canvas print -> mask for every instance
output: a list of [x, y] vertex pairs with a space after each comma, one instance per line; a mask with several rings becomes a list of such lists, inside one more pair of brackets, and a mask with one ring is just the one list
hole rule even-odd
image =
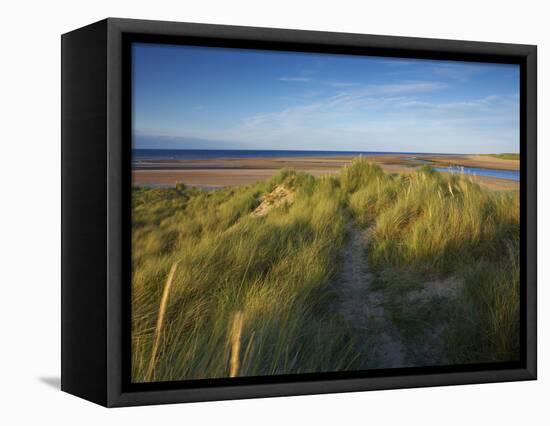
[[519, 65], [503, 64], [135, 43], [132, 47], [132, 94], [131, 379], [135, 383], [458, 365], [515, 361], [520, 359], [519, 273], [520, 199]]

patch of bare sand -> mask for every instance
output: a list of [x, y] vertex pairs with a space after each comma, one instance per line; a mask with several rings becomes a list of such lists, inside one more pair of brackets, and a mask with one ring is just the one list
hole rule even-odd
[[488, 156], [478, 155], [451, 155], [453, 156], [437, 154], [430, 155], [418, 155], [417, 158], [424, 160], [432, 161], [434, 165], [443, 167], [452, 166], [476, 167], [503, 170], [519, 170], [519, 160], [511, 160]]
[[251, 216], [256, 217], [260, 217], [265, 216], [268, 212], [274, 208], [279, 207], [285, 204], [292, 204], [294, 200], [294, 191], [288, 188], [283, 185], [279, 185], [271, 192], [262, 196], [260, 205], [251, 213]]
[[434, 298], [452, 298], [456, 297], [463, 287], [463, 282], [455, 277], [452, 276], [445, 279], [426, 282], [421, 289], [411, 291], [406, 294], [405, 298], [408, 303], [426, 303], [430, 301]]
[[488, 156], [476, 155], [469, 155], [465, 157], [478, 167], [492, 168], [496, 169], [513, 170], [519, 170], [520, 162], [519, 160], [506, 159]]
[[[403, 309], [403, 314], [411, 318], [418, 317], [419, 312], [432, 309], [434, 303], [440, 302], [447, 303], [451, 302], [458, 297], [463, 288], [463, 281], [453, 276], [444, 279], [429, 281], [423, 284], [422, 288], [408, 292], [403, 297], [401, 301]], [[421, 321], [422, 326], [421, 339], [410, 345], [410, 356], [418, 362], [424, 365], [445, 365], [449, 364], [445, 342], [445, 335], [448, 325], [448, 316], [446, 315], [437, 321]]]

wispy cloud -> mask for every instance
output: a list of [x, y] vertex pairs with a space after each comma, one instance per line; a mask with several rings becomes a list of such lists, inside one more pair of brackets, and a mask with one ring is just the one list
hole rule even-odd
[[284, 76], [276, 79], [279, 81], [288, 82], [313, 83], [326, 86], [338, 88], [345, 87], [349, 87], [358, 85], [358, 83], [346, 81], [341, 81], [329, 80], [317, 79], [308, 77], [294, 76]]
[[375, 97], [384, 97], [411, 94], [415, 94], [438, 91], [447, 87], [445, 83], [425, 81], [406, 81], [401, 83], [389, 84], [367, 85], [350, 91], [342, 92], [327, 99], [328, 103], [333, 106], [338, 105], [356, 105], [357, 101]]
[[245, 119], [235, 133], [248, 139], [270, 141], [274, 143], [297, 140], [332, 146], [337, 142], [342, 149], [355, 149], [359, 150], [382, 149], [387, 145], [391, 145], [390, 150], [406, 150], [420, 141], [435, 152], [445, 152], [446, 148], [440, 145], [442, 140], [449, 141], [451, 152], [455, 152], [462, 141], [466, 140], [470, 143], [477, 141], [482, 149], [495, 150], [504, 144], [513, 147], [517, 140], [517, 131], [519, 114], [514, 96], [491, 95], [462, 101], [444, 101], [430, 100], [424, 94], [444, 90], [447, 86], [439, 82], [417, 81], [383, 85], [371, 85], [341, 92], [318, 101], [294, 106], [277, 111], [256, 114]]
[[307, 82], [311, 81], [311, 78], [305, 77], [280, 77], [276, 80], [288, 82]]
[[495, 103], [503, 102], [507, 99], [504, 96], [490, 95], [486, 97], [463, 101], [442, 102], [412, 101], [402, 103], [400, 106], [408, 108], [420, 108], [433, 109], [447, 112], [458, 111], [471, 111], [472, 109], [479, 110], [490, 110], [495, 107]]
[[375, 102], [379, 105], [383, 105], [389, 101], [398, 100], [403, 100], [400, 95], [425, 93], [444, 89], [447, 85], [436, 82], [411, 81], [413, 82], [403, 82], [391, 84], [367, 85], [344, 91], [342, 91], [315, 102], [289, 107], [275, 112], [259, 113], [243, 119], [243, 127], [249, 129], [256, 126], [265, 124], [270, 122], [284, 127], [293, 121], [303, 120], [310, 114], [326, 115], [350, 112], [354, 109], [370, 103]]

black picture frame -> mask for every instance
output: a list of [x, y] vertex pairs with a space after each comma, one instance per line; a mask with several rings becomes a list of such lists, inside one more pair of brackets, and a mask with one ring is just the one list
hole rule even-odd
[[[110, 18], [62, 35], [62, 383], [62, 390], [108, 407], [200, 401], [451, 385], [536, 379], [536, 320], [537, 246], [536, 241], [537, 133], [537, 46], [525, 45], [383, 36], [137, 20]], [[338, 53], [395, 57], [512, 63], [520, 65], [520, 110], [521, 328], [521, 361], [517, 363], [479, 364], [439, 367], [421, 367], [384, 370], [156, 383], [131, 384], [129, 379], [130, 331], [130, 195], [131, 181], [130, 100], [131, 90], [129, 45], [134, 41], [277, 50]]]

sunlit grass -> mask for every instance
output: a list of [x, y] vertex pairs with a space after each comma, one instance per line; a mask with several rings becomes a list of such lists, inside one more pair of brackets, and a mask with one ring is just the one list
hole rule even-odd
[[[348, 221], [363, 227], [373, 227], [373, 236], [367, 251], [374, 271], [393, 271], [392, 277], [425, 277], [459, 275], [465, 282], [464, 290], [452, 311], [448, 337], [450, 358], [457, 362], [509, 359], [517, 356], [519, 333], [518, 305], [519, 202], [517, 192], [491, 192], [465, 177], [440, 174], [428, 168], [405, 175], [391, 175], [359, 158], [351, 166], [343, 168], [339, 176], [317, 178], [285, 169], [271, 180], [254, 185], [209, 191], [180, 187], [159, 189], [137, 188], [133, 189], [132, 278], [132, 376], [134, 381], [191, 379], [300, 373], [369, 368], [371, 348], [339, 316], [331, 297], [331, 284], [336, 283]], [[278, 206], [262, 217], [251, 216], [261, 199], [280, 184], [293, 190], [293, 202]]]

